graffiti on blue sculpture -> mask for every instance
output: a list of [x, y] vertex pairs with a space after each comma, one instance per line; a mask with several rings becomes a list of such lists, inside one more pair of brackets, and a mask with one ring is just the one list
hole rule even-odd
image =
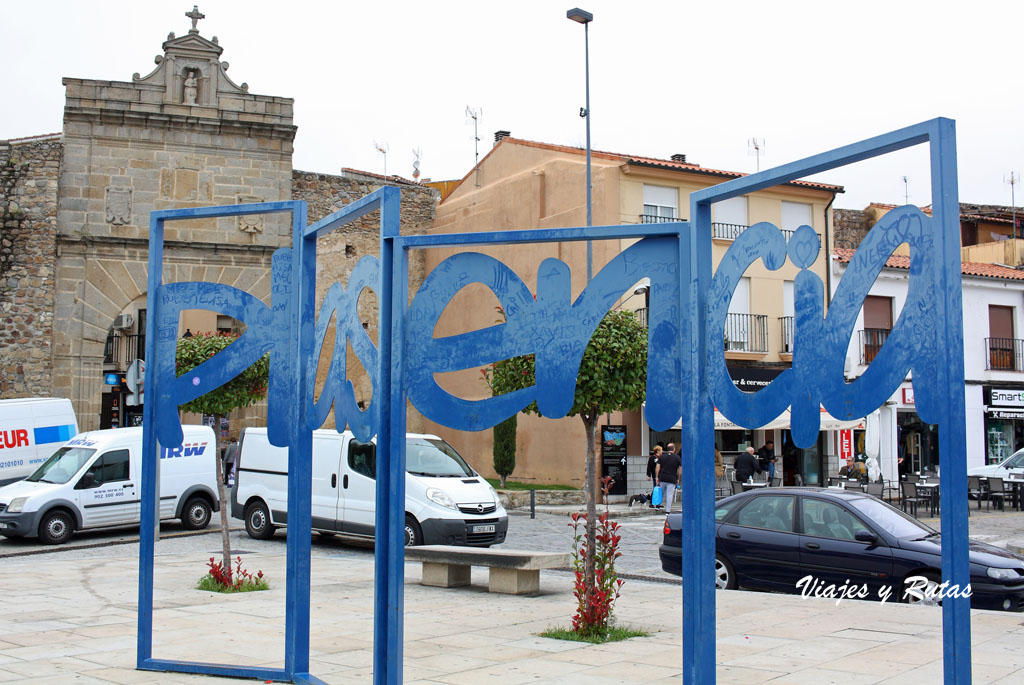
[[[824, 287], [818, 275], [809, 269], [820, 253], [818, 236], [809, 225], [798, 228], [787, 243], [783, 233], [771, 223], [757, 223], [736, 237], [715, 273], [708, 303], [708, 372], [714, 401], [718, 410], [740, 426], [764, 426], [791, 406], [791, 430], [795, 444], [803, 448], [815, 444], [820, 430], [820, 404], [836, 418], [854, 419], [866, 416], [887, 401], [911, 372], [916, 386], [928, 399], [917, 404], [922, 417], [935, 416], [932, 397], [937, 397], [935, 332], [941, 326], [936, 314], [934, 274], [938, 273], [930, 219], [913, 205], [892, 210], [873, 227], [855, 253], [825, 314]], [[759, 258], [768, 270], [779, 270], [787, 259], [801, 270], [794, 280], [794, 323], [792, 364], [765, 387], [753, 393], [737, 389], [729, 376], [721, 342], [728, 310], [733, 293], [745, 270]], [[912, 248], [908, 296], [898, 321], [863, 375], [848, 384], [844, 375], [846, 354], [857, 316], [874, 281], [895, 248], [905, 242]]]
[[[570, 269], [562, 260], [544, 259], [538, 270], [536, 299], [518, 275], [495, 258], [473, 252], [456, 254], [443, 261], [427, 277], [409, 307], [405, 351], [407, 392], [414, 406], [429, 419], [460, 430], [483, 430], [503, 421], [536, 401], [540, 413], [547, 418], [563, 418], [572, 408], [578, 370], [585, 348], [602, 318], [622, 296], [644, 278], [650, 278], [651, 290], [648, 348], [647, 420], [656, 430], [670, 427], [680, 415], [677, 389], [681, 375], [679, 348], [680, 330], [678, 300], [674, 296], [678, 286], [678, 243], [674, 238], [646, 238], [624, 250], [599, 271], [575, 301], [570, 300]], [[473, 368], [506, 359], [535, 354], [535, 385], [484, 400], [468, 400], [452, 395], [437, 384], [433, 374]], [[443, 338], [432, 337], [440, 316], [456, 294], [471, 284], [483, 284], [497, 297], [507, 321], [487, 328]]]

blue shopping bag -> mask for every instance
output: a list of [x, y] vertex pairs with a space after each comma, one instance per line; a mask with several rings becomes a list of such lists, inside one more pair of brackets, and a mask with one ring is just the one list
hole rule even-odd
[[652, 492], [651, 499], [651, 505], [655, 507], [660, 507], [663, 503], [663, 492], [661, 487], [655, 487]]

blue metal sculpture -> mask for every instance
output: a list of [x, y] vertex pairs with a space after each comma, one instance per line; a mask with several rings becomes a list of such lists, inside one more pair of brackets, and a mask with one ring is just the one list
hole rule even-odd
[[[138, 668], [318, 683], [309, 673], [309, 596], [311, 431], [323, 424], [333, 403], [338, 430], [348, 425], [361, 441], [378, 435], [374, 680], [382, 684], [402, 681], [404, 549], [405, 398], [434, 422], [464, 430], [487, 429], [536, 401], [543, 416], [561, 418], [571, 409], [579, 361], [594, 329], [613, 304], [643, 278], [650, 278], [647, 421], [656, 430], [668, 429], [683, 415], [683, 455], [711, 455], [714, 404], [736, 424], [757, 428], [792, 406], [794, 439], [803, 446], [817, 439], [820, 403], [837, 417], [856, 418], [875, 410], [912, 371], [922, 418], [940, 425], [944, 543], [943, 577], [954, 583], [967, 584], [963, 380], [955, 155], [952, 121], [938, 119], [692, 194], [692, 222], [443, 235], [401, 236], [398, 225], [398, 190], [386, 187], [306, 228], [304, 203], [289, 202], [153, 212], [151, 222], [147, 347], [142, 542], [140, 556]], [[289, 450], [286, 652], [284, 669], [168, 661], [151, 657], [153, 542], [156, 522], [157, 444], [179, 444], [178, 406], [222, 384], [268, 351], [271, 355], [268, 437]], [[853, 258], [826, 316], [821, 280], [808, 269], [820, 252], [818, 237], [810, 227], [800, 227], [788, 241], [772, 224], [754, 225], [736, 239], [712, 279], [710, 204], [925, 141], [932, 145], [933, 219], [910, 207], [891, 212], [870, 234]], [[294, 244], [273, 254], [271, 306], [241, 291], [211, 283], [161, 283], [164, 222], [271, 212], [292, 212]], [[771, 270], [788, 260], [801, 269], [795, 281], [796, 312], [793, 366], [753, 395], [736, 390], [727, 375], [721, 342], [729, 301], [742, 272], [758, 258]], [[684, 682], [712, 683], [715, 676], [714, 532], [712, 459], [693, 459], [694, 487], [683, 489], [687, 544], [684, 548]], [[536, 297], [507, 265], [474, 251], [451, 256], [430, 273], [408, 307], [408, 252], [422, 248], [611, 239], [641, 238], [605, 266], [574, 301], [570, 301], [570, 268], [551, 258], [539, 266]], [[885, 345], [862, 378], [847, 385], [842, 367], [854, 321], [865, 295], [894, 247], [904, 241], [912, 246], [908, 303]], [[314, 308], [315, 239], [376, 208], [381, 210], [381, 258], [361, 260], [347, 285], [330, 287], [318, 317]], [[176, 378], [174, 358], [179, 312], [199, 308], [212, 309], [244, 321], [247, 333], [213, 359]], [[536, 386], [475, 402], [449, 394], [434, 382], [434, 373], [465, 369], [524, 354], [536, 354]], [[436, 322], [452, 298], [469, 284], [483, 284], [496, 295], [508, 318], [503, 324], [446, 338], [433, 338]], [[943, 603], [946, 683], [970, 680], [968, 598]], [[360, 410], [346, 375], [347, 342], [373, 378], [373, 404]], [[355, 305], [367, 287], [380, 297], [379, 351], [362, 328]], [[336, 315], [334, 354], [319, 400], [313, 397], [314, 377], [331, 316]]]

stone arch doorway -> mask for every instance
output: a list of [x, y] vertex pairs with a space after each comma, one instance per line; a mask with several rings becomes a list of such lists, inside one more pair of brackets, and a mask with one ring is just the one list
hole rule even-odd
[[[54, 327], [53, 394], [72, 399], [81, 432], [111, 426], [110, 411], [113, 407], [108, 373], [123, 373], [128, 363], [145, 351], [145, 318], [148, 269], [146, 242], [62, 241], [56, 268], [58, 294]], [[247, 291], [270, 304], [270, 249], [176, 246], [168, 250], [163, 273], [165, 282], [205, 281], [234, 286]], [[209, 324], [209, 331], [221, 328], [216, 313], [196, 309], [197, 328]], [[265, 404], [246, 409], [243, 423], [249, 423], [266, 414]], [[118, 425], [125, 425], [124, 406], [118, 401]]]

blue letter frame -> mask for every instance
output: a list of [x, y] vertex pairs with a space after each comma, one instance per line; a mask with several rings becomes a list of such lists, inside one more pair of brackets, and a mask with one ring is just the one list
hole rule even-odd
[[[387, 186], [306, 228], [303, 201], [159, 211], [151, 214], [142, 498], [138, 654], [138, 668], [297, 682], [321, 682], [309, 674], [310, 491], [312, 430], [322, 424], [333, 403], [338, 431], [348, 426], [361, 439], [378, 438], [375, 579], [374, 682], [402, 682], [406, 400], [437, 423], [462, 430], [485, 430], [535, 401], [544, 417], [560, 418], [571, 409], [579, 361], [594, 329], [606, 312], [641, 279], [650, 278], [647, 421], [656, 430], [667, 429], [683, 416], [682, 453], [692, 458], [693, 487], [683, 488], [683, 673], [686, 684], [715, 681], [714, 480], [712, 454], [714, 406], [738, 425], [757, 428], [792, 406], [793, 439], [803, 446], [817, 439], [819, 404], [839, 418], [860, 418], [884, 403], [911, 372], [923, 420], [939, 424], [942, 477], [943, 579], [963, 587], [968, 584], [963, 352], [954, 122], [936, 119], [691, 194], [691, 222], [454, 234], [400, 235], [398, 190]], [[157, 515], [159, 467], [156, 444], [179, 444], [178, 406], [224, 383], [265, 353], [272, 355], [268, 399], [268, 437], [289, 451], [285, 665], [283, 669], [163, 660], [152, 658], [153, 557]], [[891, 211], [863, 240], [825, 314], [823, 284], [809, 268], [821, 247], [812, 228], [800, 227], [788, 241], [772, 224], [753, 225], [735, 240], [712, 277], [711, 204], [925, 142], [930, 143], [933, 217], [910, 206]], [[161, 283], [165, 221], [283, 212], [292, 214], [293, 246], [273, 253], [270, 307], [241, 291], [213, 283]], [[729, 381], [720, 340], [736, 280], [755, 259], [776, 270], [788, 259], [802, 269], [796, 281], [793, 365], [758, 393], [739, 393]], [[572, 302], [569, 266], [556, 259], [545, 259], [538, 269], [536, 295], [502, 262], [475, 252], [460, 252], [435, 267], [409, 304], [408, 271], [410, 249], [639, 238], [606, 265]], [[860, 304], [893, 249], [904, 241], [912, 247], [908, 302], [881, 351], [861, 378], [848, 384], [843, 375], [846, 350]], [[332, 286], [317, 318], [314, 303], [316, 238], [378, 208], [381, 220], [380, 260], [367, 256], [355, 267], [347, 288]], [[177, 378], [174, 367], [178, 319], [182, 309], [212, 309], [244, 321], [247, 333], [216, 357]], [[434, 374], [471, 368], [522, 354], [536, 354], [536, 385], [513, 393], [475, 401], [452, 396], [435, 383]], [[507, 320], [496, 326], [444, 338], [433, 337], [436, 322], [453, 296], [472, 282], [487, 286], [502, 304]], [[969, 598], [951, 598], [943, 602], [944, 673], [947, 684], [970, 681]], [[374, 381], [372, 406], [359, 409], [345, 371], [346, 339]], [[355, 303], [364, 287], [379, 294], [379, 347], [375, 349], [358, 322]], [[314, 376], [331, 313], [337, 314], [335, 353], [319, 401], [313, 398]]]

